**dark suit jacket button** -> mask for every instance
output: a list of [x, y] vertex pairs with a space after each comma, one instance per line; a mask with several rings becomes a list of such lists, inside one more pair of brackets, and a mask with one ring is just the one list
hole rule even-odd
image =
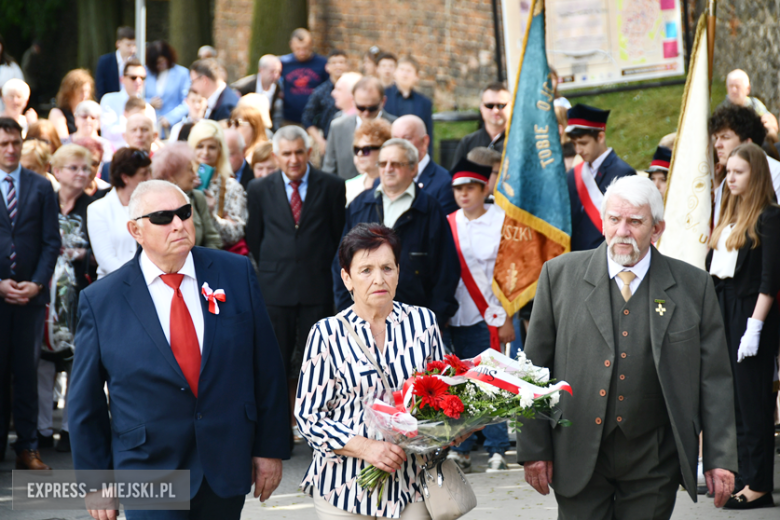
[[623, 420], [621, 416], [619, 416], [616, 418], [617, 422], [622, 422], [622, 420]]
[[599, 395], [603, 397], [606, 396], [606, 390], [602, 389], [599, 391]]
[[609, 360], [605, 360], [604, 364], [605, 366], [606, 367], [610, 367], [611, 363]]
[[602, 423], [602, 419], [597, 417], [595, 420], [595, 422], [598, 426], [599, 425]]
[[197, 414], [197, 417], [199, 420], [202, 419], [202, 414], [198, 413], [200, 414]]

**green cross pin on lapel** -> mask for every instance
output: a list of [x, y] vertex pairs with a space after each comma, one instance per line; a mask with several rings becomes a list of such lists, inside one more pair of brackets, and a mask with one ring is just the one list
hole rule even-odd
[[667, 310], [663, 305], [665, 302], [665, 300], [655, 299], [654, 302], [658, 304], [658, 306], [655, 310], [655, 312], [660, 313], [658, 314], [662, 317], [666, 311]]

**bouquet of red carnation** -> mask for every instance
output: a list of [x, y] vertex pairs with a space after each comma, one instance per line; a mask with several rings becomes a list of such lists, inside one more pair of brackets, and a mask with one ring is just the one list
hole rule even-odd
[[[443, 361], [429, 362], [424, 372], [416, 372], [389, 398], [370, 397], [364, 400], [365, 417], [370, 434], [402, 447], [408, 452], [424, 455], [450, 445], [457, 438], [468, 432], [487, 425], [510, 421], [518, 427], [517, 417], [533, 418], [538, 414], [551, 416], [562, 390], [571, 394], [571, 388], [566, 382], [550, 383], [548, 369], [534, 366], [521, 352], [515, 360], [488, 348], [476, 358], [463, 360], [454, 355], [447, 355]], [[380, 486], [379, 501], [389, 474], [371, 465], [360, 472], [357, 484], [371, 492]]]

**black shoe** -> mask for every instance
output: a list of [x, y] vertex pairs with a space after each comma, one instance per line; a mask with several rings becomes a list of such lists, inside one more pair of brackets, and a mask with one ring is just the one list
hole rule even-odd
[[745, 495], [732, 495], [724, 506], [725, 509], [743, 510], [767, 507], [774, 507], [774, 503], [772, 493], [769, 492], [750, 502]]
[[708, 493], [708, 487], [705, 485], [698, 485], [697, 488], [697, 494], [700, 495], [707, 495]]
[[55, 450], [62, 453], [71, 452], [71, 448], [69, 436], [69, 431], [60, 431], [60, 438], [56, 446]]
[[38, 432], [37, 439], [38, 437], [38, 448], [41, 449], [46, 448], [50, 448], [54, 446], [54, 440], [53, 435], [45, 436]]

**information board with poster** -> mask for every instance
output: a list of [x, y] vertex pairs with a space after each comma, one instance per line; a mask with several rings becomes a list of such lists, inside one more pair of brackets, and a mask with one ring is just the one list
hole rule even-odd
[[[684, 63], [680, 0], [546, 0], [546, 27], [548, 63], [558, 71], [560, 91], [571, 89], [675, 76], [684, 74]], [[514, 85], [531, 1], [526, 0], [502, 0], [509, 88]]]

